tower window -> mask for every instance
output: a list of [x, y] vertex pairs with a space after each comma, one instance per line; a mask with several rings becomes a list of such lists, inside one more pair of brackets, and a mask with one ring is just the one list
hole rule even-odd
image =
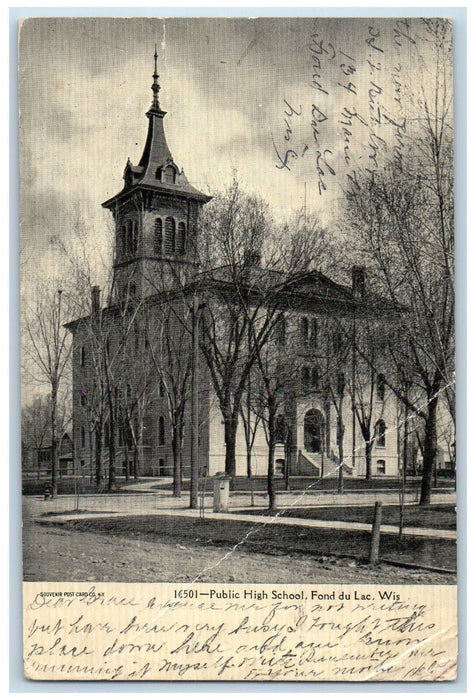
[[317, 343], [319, 326], [318, 324], [318, 320], [316, 319], [312, 319], [311, 324], [310, 343], [312, 347], [316, 347]]
[[376, 424], [375, 429], [376, 437], [376, 441], [377, 447], [385, 447], [386, 443], [386, 425], [384, 420], [379, 420]]
[[165, 255], [173, 255], [175, 251], [175, 245], [176, 229], [175, 220], [171, 217], [167, 217], [165, 221]]
[[303, 317], [302, 316], [300, 325], [301, 333], [301, 339], [303, 343], [307, 345], [309, 341], [309, 321], [307, 317]]
[[86, 356], [86, 351], [84, 346], [82, 346], [80, 350], [80, 363], [81, 367], [84, 367], [85, 366]]
[[185, 255], [186, 228], [184, 222], [180, 222], [178, 225], [177, 249], [178, 255]]
[[156, 218], [154, 226], [154, 255], [162, 255], [163, 237], [162, 225], [162, 221], [160, 218]]
[[170, 165], [163, 170], [163, 181], [168, 184], [174, 184], [175, 182], [175, 169]]
[[85, 448], [86, 439], [85, 434], [85, 429], [82, 425], [81, 430], [81, 448]]

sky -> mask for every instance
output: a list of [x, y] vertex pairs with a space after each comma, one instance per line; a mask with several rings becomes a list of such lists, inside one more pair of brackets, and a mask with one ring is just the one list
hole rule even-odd
[[399, 124], [408, 130], [412, 117], [419, 112], [416, 97], [425, 74], [435, 73], [423, 30], [416, 19], [410, 27], [397, 19], [327, 19], [315, 18], [266, 19], [36, 18], [22, 22], [19, 47], [20, 153], [20, 201], [23, 292], [27, 295], [37, 277], [61, 276], [61, 264], [55, 243], [58, 236], [73, 247], [79, 219], [92, 257], [106, 255], [111, 238], [110, 214], [100, 204], [122, 189], [122, 174], [128, 157], [137, 165], [148, 133], [145, 113], [150, 106], [154, 48], [157, 43], [161, 107], [166, 111], [165, 125], [167, 140], [175, 161], [194, 186], [207, 193], [226, 187], [235, 171], [244, 188], [267, 199], [277, 219], [285, 219], [300, 206], [318, 214], [325, 225], [338, 227], [344, 204], [343, 191], [347, 174], [355, 167], [384, 164], [398, 155]]

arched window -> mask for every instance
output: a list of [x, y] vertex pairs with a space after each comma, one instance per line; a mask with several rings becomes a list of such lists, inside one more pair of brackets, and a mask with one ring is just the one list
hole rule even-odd
[[170, 165], [163, 170], [163, 182], [170, 184], [174, 184], [175, 182], [175, 169]]
[[86, 351], [84, 346], [83, 345], [80, 349], [80, 363], [81, 367], [84, 367], [86, 362]]
[[308, 344], [309, 338], [309, 321], [307, 317], [303, 317], [301, 318], [300, 329], [301, 339], [304, 344]]
[[131, 244], [131, 251], [132, 255], [136, 255], [137, 254], [138, 244], [138, 222], [136, 221], [131, 221], [132, 225]]
[[160, 218], [156, 218], [154, 226], [154, 254], [160, 256], [162, 255], [163, 240], [162, 221]]
[[385, 395], [385, 378], [383, 374], [378, 374], [377, 379], [377, 385], [376, 389], [377, 397], [377, 401], [382, 402], [384, 401]]
[[284, 415], [279, 415], [276, 417], [275, 432], [276, 438], [276, 442], [284, 444], [286, 441], [286, 421]]
[[165, 221], [165, 255], [173, 255], [175, 251], [175, 239], [176, 229], [175, 220], [171, 217], [167, 217]]
[[385, 460], [381, 459], [377, 460], [377, 474], [385, 474], [386, 469], [386, 465]]
[[311, 326], [310, 343], [312, 347], [316, 347], [317, 346], [318, 336], [318, 332], [319, 328], [317, 319], [312, 319], [311, 322]]
[[126, 251], [126, 255], [129, 256], [132, 254], [132, 222], [130, 219], [127, 223], [127, 230]]
[[164, 445], [165, 443], [165, 426], [164, 417], [160, 415], [158, 425], [158, 433], [159, 445]]
[[385, 447], [386, 443], [386, 425], [384, 420], [381, 419], [377, 421], [375, 428], [376, 440], [377, 447]]
[[84, 448], [85, 448], [86, 438], [85, 433], [85, 429], [82, 425], [81, 430], [81, 447]]
[[185, 222], [180, 222], [178, 225], [177, 248], [178, 255], [185, 255], [186, 232]]
[[307, 390], [309, 388], [310, 380], [310, 372], [308, 367], [303, 367], [301, 370], [301, 386], [303, 390]]

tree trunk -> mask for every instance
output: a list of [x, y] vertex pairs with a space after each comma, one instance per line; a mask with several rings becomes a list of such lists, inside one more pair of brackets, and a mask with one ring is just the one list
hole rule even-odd
[[337, 431], [337, 437], [338, 457], [339, 461], [338, 480], [338, 493], [344, 493], [344, 467], [343, 463], [344, 457], [344, 449], [343, 445], [344, 435], [344, 427], [341, 413], [338, 414]]
[[246, 457], [247, 463], [247, 478], [250, 479], [252, 478], [252, 466], [251, 455], [252, 457], [251, 451], [251, 447], [247, 442], [247, 453]]
[[173, 426], [172, 442], [173, 462], [173, 497], [181, 497], [181, 478], [179, 446], [179, 437], [177, 434], [177, 427]]
[[425, 426], [423, 462], [423, 469], [420, 499], [420, 505], [428, 505], [431, 501], [431, 493], [433, 472], [436, 468], [437, 454], [437, 414], [439, 393], [439, 384], [434, 384], [428, 403], [428, 411]]
[[51, 393], [51, 426], [52, 444], [51, 451], [51, 464], [52, 468], [51, 475], [51, 497], [54, 498], [57, 494], [58, 487], [57, 485], [58, 463], [58, 450], [56, 428], [57, 391], [55, 387], [53, 387]]
[[367, 435], [364, 435], [365, 445], [366, 474], [366, 480], [371, 480], [372, 476], [372, 454], [373, 442], [370, 435], [370, 431], [366, 431]]
[[108, 482], [108, 491], [112, 491], [115, 481], [115, 462], [116, 458], [115, 439], [115, 428], [114, 421], [111, 420], [110, 425], [109, 457]]
[[96, 467], [95, 472], [96, 484], [98, 488], [101, 484], [102, 470], [102, 427], [99, 425], [96, 429]]
[[[89, 467], [90, 481], [91, 485], [94, 481], [94, 474], [93, 470], [94, 454], [94, 434], [95, 436], [94, 428], [92, 428], [89, 433], [89, 457], [90, 463]], [[85, 476], [82, 473], [81, 476]]]
[[275, 422], [276, 418], [275, 411], [271, 410], [269, 412], [268, 437], [269, 441], [268, 448], [268, 460], [267, 479], [267, 483], [269, 502], [269, 510], [273, 512], [276, 508], [276, 497], [274, 480], [275, 470], [275, 447], [276, 439]]
[[225, 429], [225, 447], [226, 451], [225, 458], [225, 473], [231, 477], [235, 476], [236, 470], [236, 442], [237, 422], [237, 418], [233, 416], [224, 419]]
[[125, 483], [129, 482], [130, 477], [129, 464], [129, 449], [127, 435], [126, 437], [124, 446], [125, 466]]

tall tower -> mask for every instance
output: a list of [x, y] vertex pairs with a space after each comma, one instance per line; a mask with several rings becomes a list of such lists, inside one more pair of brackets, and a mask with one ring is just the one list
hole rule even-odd
[[172, 286], [183, 279], [196, 263], [196, 243], [198, 214], [202, 205], [212, 199], [190, 185], [183, 172], [175, 163], [166, 141], [164, 129], [164, 119], [166, 112], [161, 109], [158, 96], [160, 89], [157, 71], [157, 46], [154, 56], [154, 69], [152, 89], [153, 97], [151, 106], [146, 115], [149, 121], [147, 137], [142, 156], [137, 167], [128, 159], [123, 175], [124, 185], [122, 191], [101, 205], [112, 212], [115, 223], [114, 286], [116, 298], [143, 298]]

